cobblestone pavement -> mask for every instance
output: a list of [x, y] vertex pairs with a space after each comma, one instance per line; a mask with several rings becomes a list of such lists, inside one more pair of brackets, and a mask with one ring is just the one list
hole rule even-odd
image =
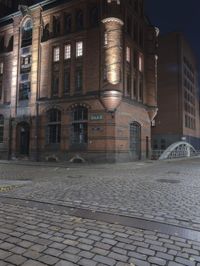
[[182, 265], [189, 266], [200, 266], [200, 242], [185, 239], [174, 235], [170, 235], [148, 230], [142, 230], [113, 223], [112, 224], [88, 219], [83, 219], [71, 216], [63, 212], [61, 213], [52, 209], [52, 211], [46, 211], [34, 208], [4, 204], [0, 203], [0, 266], [7, 266], [19, 265], [26, 266], [43, 266], [47, 265], [64, 266], [82, 265], [83, 266], [104, 266], [108, 265], [113, 266], [142, 266], [159, 265], [178, 266]]
[[200, 159], [193, 159], [171, 162], [158, 162], [132, 163], [112, 165], [80, 166], [76, 168], [49, 167], [47, 166], [25, 166], [10, 164], [0, 164], [0, 187], [6, 182], [17, 182], [11, 180], [22, 180], [28, 182], [22, 185], [17, 184], [17, 187], [6, 192], [0, 192], [0, 195], [20, 198], [31, 199], [46, 202], [55, 202], [63, 205], [84, 208], [99, 211], [114, 213], [172, 224], [195, 229], [200, 229]]

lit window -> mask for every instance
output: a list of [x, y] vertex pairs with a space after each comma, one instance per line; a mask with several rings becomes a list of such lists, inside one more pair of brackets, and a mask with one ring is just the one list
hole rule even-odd
[[81, 41], [79, 42], [77, 42], [76, 45], [76, 57], [80, 57], [83, 56], [83, 42]]
[[108, 44], [108, 36], [107, 32], [105, 32], [104, 37], [104, 45], [107, 46]]
[[72, 45], [68, 44], [66, 45], [65, 46], [65, 53], [64, 58], [66, 59], [70, 59], [71, 57], [71, 46]]
[[59, 47], [55, 47], [53, 51], [53, 60], [54, 62], [58, 62], [60, 59], [60, 48]]
[[130, 47], [126, 47], [126, 61], [130, 63], [130, 57], [131, 59], [130, 51]]
[[0, 62], [0, 75], [4, 74], [3, 73], [3, 62]]
[[143, 72], [143, 57], [141, 53], [139, 56], [139, 71], [142, 72]]

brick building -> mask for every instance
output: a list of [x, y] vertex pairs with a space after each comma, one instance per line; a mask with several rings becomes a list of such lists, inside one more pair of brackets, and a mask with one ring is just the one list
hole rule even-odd
[[158, 31], [145, 19], [143, 12], [143, 0], [79, 0], [57, 1], [47, 0], [23, 9], [12, 16], [5, 17], [0, 20], [0, 158], [22, 158], [27, 157], [34, 160], [69, 160], [75, 156], [79, 156], [90, 161], [124, 161], [141, 159], [149, 156], [151, 137], [150, 133], [151, 123], [157, 111], [156, 92], [156, 43]]
[[197, 149], [200, 149], [199, 120], [199, 98], [198, 75], [198, 69], [194, 53], [184, 37], [181, 33], [174, 32], [159, 37], [159, 44], [158, 53], [159, 57], [158, 66], [158, 113], [155, 119], [155, 125], [152, 129], [152, 141], [153, 149], [163, 150], [171, 144], [178, 141], [185, 140], [191, 144]]

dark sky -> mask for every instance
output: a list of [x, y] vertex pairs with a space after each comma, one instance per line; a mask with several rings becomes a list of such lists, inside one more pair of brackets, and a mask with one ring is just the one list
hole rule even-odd
[[149, 18], [153, 25], [157, 26], [160, 30], [161, 34], [167, 32], [174, 31], [178, 31], [183, 32], [186, 38], [189, 42], [195, 53], [196, 54], [199, 66], [200, 66], [200, 0], [145, 0], [145, 8], [146, 14]]

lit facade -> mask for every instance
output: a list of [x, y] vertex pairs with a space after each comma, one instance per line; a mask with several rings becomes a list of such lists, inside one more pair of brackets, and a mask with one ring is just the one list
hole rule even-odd
[[15, 16], [3, 18], [0, 22], [0, 91], [1, 95], [0, 116], [0, 150], [1, 158], [28, 158], [33, 160], [68, 161], [72, 158], [81, 157], [88, 161], [100, 162], [105, 161], [113, 162], [143, 159], [149, 157], [151, 138], [150, 130], [152, 121], [157, 112], [156, 91], [156, 72], [157, 58], [156, 54], [157, 32], [155, 28], [146, 21], [143, 12], [143, 0], [119, 1], [82, 0], [78, 2], [72, 1], [45, 1], [18, 12]]
[[155, 119], [155, 124], [152, 128], [152, 144], [154, 150], [164, 150], [171, 144], [178, 141], [185, 140], [195, 147], [198, 151], [200, 148], [199, 119], [199, 97], [198, 74], [197, 64], [194, 53], [182, 34], [181, 33], [174, 32], [159, 37], [159, 42], [158, 53], [159, 57], [158, 66], [158, 113]]

